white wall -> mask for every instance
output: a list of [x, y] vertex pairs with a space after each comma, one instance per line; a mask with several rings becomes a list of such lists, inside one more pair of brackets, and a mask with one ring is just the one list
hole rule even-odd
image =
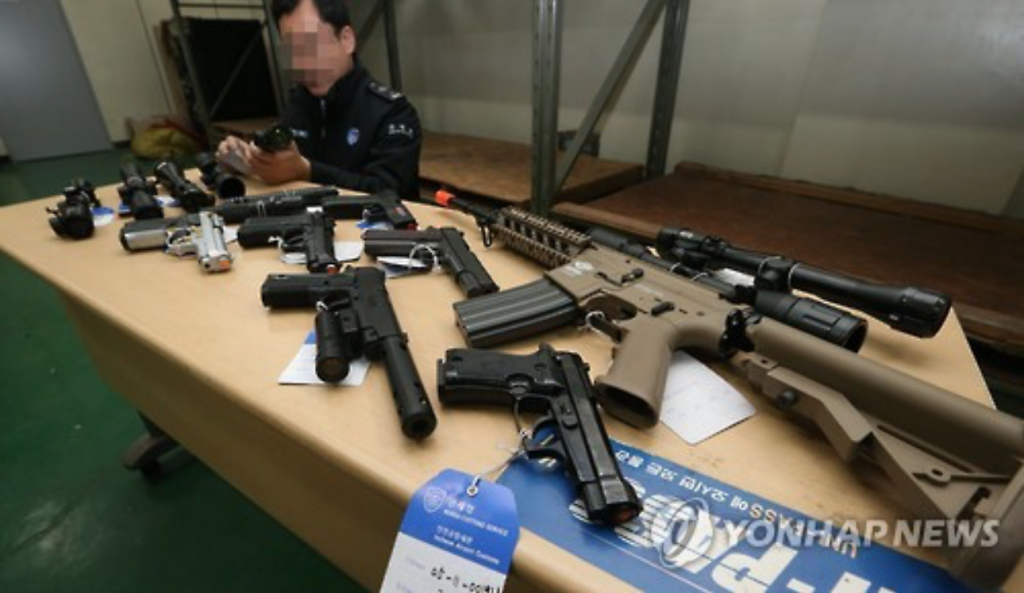
[[[160, 45], [153, 28], [172, 16], [169, 0], [62, 0], [62, 5], [101, 109], [108, 130], [113, 141], [129, 139], [125, 123], [127, 117], [165, 114], [173, 111], [173, 105], [166, 86], [166, 75], [159, 57]], [[213, 9], [189, 9], [187, 15], [205, 17], [260, 18], [262, 10]], [[221, 5], [254, 5], [254, 1], [238, 0], [214, 0], [210, 3]]]
[[[1024, 13], [1024, 4], [1016, 0], [805, 0], [692, 0], [669, 163], [687, 160], [748, 172], [804, 179], [993, 212], [1004, 210], [1024, 164]], [[399, 0], [398, 9], [404, 84], [429, 128], [526, 142], [530, 137], [530, 3], [499, 0]], [[580, 120], [639, 13], [640, 2], [589, 0], [566, 3], [560, 127], [573, 128]], [[638, 62], [626, 88], [603, 124], [603, 155], [640, 163], [645, 157], [660, 28]], [[380, 30], [365, 42], [364, 59], [382, 79], [387, 78]]]
[[957, 0], [831, 0], [827, 5], [781, 175], [917, 198], [933, 202], [998, 213], [1008, 201], [1024, 164], [1024, 4], [1017, 0], [961, 2]]
[[62, 5], [111, 138], [114, 142], [128, 139], [128, 132], [125, 123], [127, 117], [167, 113], [170, 109], [153, 54], [150, 49], [140, 7], [135, 1], [115, 0], [62, 0]]

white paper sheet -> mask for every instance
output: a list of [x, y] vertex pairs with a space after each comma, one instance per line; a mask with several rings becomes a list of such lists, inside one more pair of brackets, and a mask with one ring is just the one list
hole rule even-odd
[[709, 368], [688, 354], [682, 351], [674, 353], [667, 378], [660, 420], [690, 444], [694, 445], [752, 416], [755, 410], [742, 394], [726, 382]]
[[[308, 385], [329, 385], [318, 378], [315, 371], [316, 347], [314, 331], [310, 331], [296, 355], [279, 377], [279, 384]], [[366, 358], [351, 361], [349, 373], [345, 379], [336, 385], [345, 386], [360, 386], [364, 381], [371, 364]]]

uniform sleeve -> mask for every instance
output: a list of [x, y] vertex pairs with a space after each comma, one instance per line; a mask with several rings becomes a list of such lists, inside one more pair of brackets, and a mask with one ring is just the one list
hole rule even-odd
[[388, 188], [393, 189], [404, 199], [415, 199], [418, 195], [418, 168], [422, 136], [419, 120], [414, 107], [406, 99], [397, 103], [379, 127], [362, 171], [358, 172], [347, 171], [324, 163], [311, 160], [311, 179], [314, 183], [331, 184], [348, 189], [370, 193], [375, 193]]

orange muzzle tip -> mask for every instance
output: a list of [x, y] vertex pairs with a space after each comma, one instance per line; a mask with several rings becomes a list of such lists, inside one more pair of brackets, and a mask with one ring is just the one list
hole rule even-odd
[[436, 202], [445, 207], [450, 207], [449, 204], [451, 199], [455, 198], [455, 195], [443, 189], [440, 189], [435, 192], [435, 198]]

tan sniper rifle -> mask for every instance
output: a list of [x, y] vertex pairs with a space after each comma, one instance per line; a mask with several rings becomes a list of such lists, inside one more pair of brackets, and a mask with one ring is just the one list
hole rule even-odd
[[[947, 547], [951, 574], [973, 586], [999, 587], [1014, 569], [1024, 548], [1024, 422], [855, 354], [865, 329], [823, 304], [824, 313], [795, 296], [780, 308], [776, 294], [767, 305], [700, 272], [653, 256], [646, 249], [609, 233], [584, 234], [511, 206], [494, 211], [451, 196], [439, 197], [440, 203], [475, 215], [488, 245], [496, 235], [506, 246], [551, 267], [540, 281], [455, 304], [457, 321], [470, 346], [485, 347], [525, 337], [573, 322], [586, 322], [619, 342], [609, 372], [594, 382], [603, 408], [632, 425], [647, 427], [657, 423], [670, 357], [679, 348], [724, 358], [781, 409], [817, 424], [842, 459], [868, 458], [889, 476], [910, 509], [922, 518], [973, 522], [998, 521], [998, 543], [991, 547]], [[883, 316], [921, 315], [918, 325], [942, 325], [949, 308], [948, 297], [920, 289], [879, 286], [836, 275], [851, 285], [889, 297], [894, 309]]]

